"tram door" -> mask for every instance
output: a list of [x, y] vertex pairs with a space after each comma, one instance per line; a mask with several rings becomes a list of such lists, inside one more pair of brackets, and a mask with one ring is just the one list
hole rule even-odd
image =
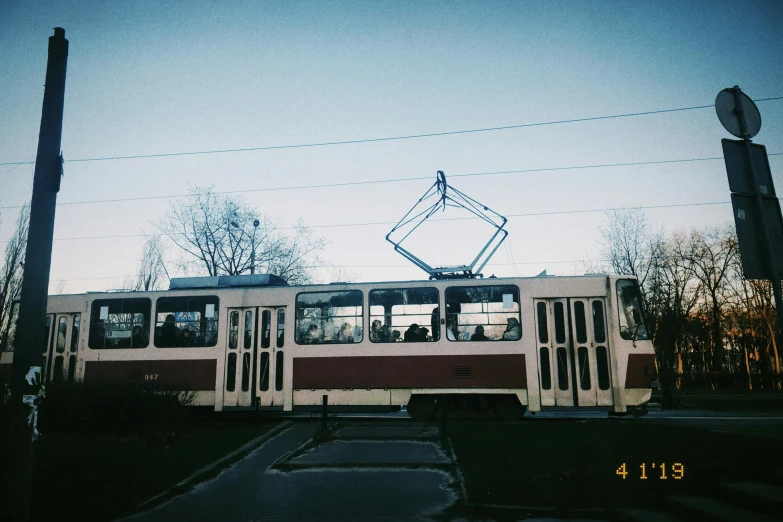
[[613, 402], [610, 387], [609, 357], [606, 330], [604, 298], [570, 298], [535, 300], [539, 380], [542, 406], [611, 406]]
[[43, 352], [43, 360], [42, 373], [46, 382], [73, 382], [76, 375], [77, 357], [80, 327], [80, 313], [71, 314], [48, 314], [46, 320], [47, 342]]
[[283, 387], [285, 340], [286, 309], [281, 307], [276, 308], [259, 308], [261, 328], [259, 334], [259, 346], [257, 390], [258, 403], [260, 407], [283, 406]]
[[256, 308], [229, 308], [228, 313], [228, 328], [225, 373], [224, 386], [224, 405], [229, 407], [234, 406], [252, 406], [253, 398], [253, 365], [256, 343]]

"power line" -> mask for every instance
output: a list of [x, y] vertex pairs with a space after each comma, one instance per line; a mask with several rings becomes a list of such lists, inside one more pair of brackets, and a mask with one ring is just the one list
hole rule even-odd
[[[723, 205], [732, 204], [728, 201], [720, 201], [718, 202], [708, 202], [638, 206], [617, 207], [609, 208], [535, 212], [505, 215], [509, 218], [532, 217], [539, 216], [596, 213], [601, 213], [609, 211], [644, 209], [653, 209], [676, 208]], [[112, 235], [54, 238], [54, 241], [64, 241], [133, 238], [144, 237], [165, 236], [165, 234], [128, 234], [126, 235]], [[338, 228], [372, 226], [393, 225], [398, 221], [386, 221], [384, 222], [350, 223], [340, 224], [313, 225], [304, 227], [313, 229], [320, 228]], [[454, 221], [479, 219], [474, 217], [461, 217], [457, 218], [444, 218], [431, 221]], [[291, 230], [298, 227], [281, 227], [277, 230]], [[0, 243], [7, 243], [10, 241], [0, 241]]]
[[[147, 154], [83, 158], [68, 160], [70, 162], [82, 162], [122, 160], [202, 155], [274, 150], [333, 146], [427, 138], [474, 133], [489, 132], [524, 128], [583, 122], [625, 118], [712, 108], [714, 104], [704, 105], [609, 115], [519, 124], [512, 125], [417, 134], [335, 141], [266, 146], [242, 148]], [[783, 95], [774, 97], [764, 98], [754, 100], [758, 102], [770, 101], [783, 99]], [[15, 165], [27, 162], [3, 162], [0, 166]]]
[[[485, 266], [502, 266], [519, 265], [570, 264], [583, 263], [583, 260], [569, 260], [565, 261], [537, 261], [510, 263], [489, 263]], [[80, 278], [62, 279], [52, 279], [49, 283], [99, 280], [124, 279], [134, 279], [138, 276], [135, 273], [122, 276], [107, 276]], [[396, 269], [416, 269], [416, 267], [411, 265], [342, 265], [342, 268]], [[302, 267], [307, 269], [320, 268], [337, 268], [332, 265], [309, 265]], [[157, 275], [163, 275], [162, 272]], [[521, 275], [518, 277], [526, 277]]]
[[[724, 157], [707, 157], [703, 158], [689, 158], [681, 159], [615, 163], [552, 167], [471, 173], [449, 174], [449, 178], [459, 178], [519, 174], [541, 172], [549, 172], [603, 168], [611, 168], [699, 162], [722, 160]], [[395, 178], [378, 180], [287, 186], [212, 192], [219, 195], [313, 189], [368, 185], [430, 180], [431, 176], [423, 177]], [[144, 196], [126, 198], [119, 198], [65, 202], [58, 202], [56, 206], [67, 206], [125, 202], [183, 198], [192, 196], [194, 194], [174, 194], [170, 195]], [[22, 208], [22, 204], [13, 206], [0, 206], [0, 210]], [[768, 156], [783, 156], [783, 153], [769, 153]]]

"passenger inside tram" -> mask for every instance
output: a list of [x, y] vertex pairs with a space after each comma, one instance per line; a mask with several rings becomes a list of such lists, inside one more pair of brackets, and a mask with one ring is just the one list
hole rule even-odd
[[354, 343], [353, 333], [353, 329], [349, 323], [344, 323], [341, 328], [339, 335], [339, 342], [344, 343]]
[[176, 346], [178, 338], [178, 330], [175, 322], [175, 318], [173, 314], [168, 314], [165, 319], [165, 321], [160, 328], [160, 337], [157, 337], [157, 327], [156, 330], [156, 334], [155, 345], [161, 347], [172, 347]]
[[404, 342], [419, 342], [420, 338], [419, 325], [413, 322], [403, 336]]
[[393, 330], [392, 335], [392, 342], [400, 342], [402, 341], [401, 336], [401, 334], [399, 330]]
[[137, 348], [142, 347], [146, 347], [148, 344], [148, 336], [144, 332], [143, 328], [139, 325], [135, 325], [133, 328], [131, 338], [131, 347]]
[[516, 318], [510, 317], [507, 320], [507, 326], [505, 331], [503, 334], [503, 340], [519, 340], [521, 337], [521, 326], [519, 322]]
[[[188, 328], [183, 328], [179, 333], [176, 344], [176, 346], [181, 347], [190, 347], [195, 345], [195, 340], [190, 329]], [[250, 345], [249, 341], [245, 346], [249, 346]]]
[[303, 344], [316, 344], [321, 342], [320, 336], [319, 334], [317, 325], [311, 324], [308, 328], [303, 340]]
[[475, 327], [474, 333], [471, 337], [471, 341], [485, 341], [489, 340], [484, 334], [484, 328], [481, 324]]
[[452, 319], [448, 324], [446, 331], [447, 339], [451, 341], [456, 341], [459, 335], [458, 328], [456, 324], [456, 321]]
[[381, 321], [376, 319], [372, 322], [371, 326], [370, 337], [371, 342], [383, 342], [382, 335], [383, 337], [382, 325]]

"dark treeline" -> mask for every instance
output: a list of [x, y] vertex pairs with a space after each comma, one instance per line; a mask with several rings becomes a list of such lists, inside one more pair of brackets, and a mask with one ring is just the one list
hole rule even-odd
[[775, 333], [777, 319], [771, 283], [761, 280], [748, 280], [743, 277], [737, 238], [732, 227], [711, 227], [683, 232], [668, 233], [651, 230], [641, 209], [608, 212], [609, 223], [601, 232], [604, 248], [602, 253], [612, 272], [637, 276], [641, 286], [648, 328], [656, 350], [659, 376], [662, 384], [684, 388], [715, 388], [780, 389], [780, 353]]

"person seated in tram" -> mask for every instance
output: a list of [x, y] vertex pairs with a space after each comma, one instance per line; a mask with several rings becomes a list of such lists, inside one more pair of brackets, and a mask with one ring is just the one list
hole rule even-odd
[[419, 325], [413, 322], [406, 331], [403, 336], [404, 342], [418, 342], [422, 339], [420, 339]]
[[[195, 338], [192, 334], [191, 330], [186, 327], [181, 330], [177, 339], [176, 346], [179, 347], [191, 347], [195, 345]], [[249, 343], [244, 346], [250, 346]]]
[[338, 340], [342, 343], [350, 343], [354, 342], [353, 335], [353, 329], [349, 323], [344, 323], [341, 328]]
[[485, 336], [484, 332], [484, 328], [481, 324], [475, 327], [474, 333], [471, 337], [470, 341], [485, 341], [490, 340]]
[[448, 324], [446, 330], [446, 335], [448, 340], [453, 341], [457, 340], [459, 335], [458, 328], [454, 319], [452, 319]]
[[503, 335], [502, 340], [519, 340], [522, 334], [521, 331], [521, 326], [517, 318], [509, 317], [507, 320], [507, 327]]
[[356, 325], [353, 329], [353, 342], [354, 342], [358, 343], [362, 341], [362, 330], [361, 326]]
[[320, 336], [319, 334], [317, 325], [311, 324], [308, 329], [302, 341], [304, 345], [305, 344], [316, 344], [321, 342]]
[[393, 330], [391, 340], [392, 338], [392, 342], [400, 342], [402, 341], [401, 336], [401, 334], [399, 330]]
[[372, 322], [371, 326], [370, 337], [371, 342], [382, 342], [382, 322], [376, 319]]
[[90, 336], [89, 343], [90, 347], [101, 348], [114, 348], [114, 345], [111, 339], [106, 339], [106, 332], [104, 323], [102, 321], [93, 325], [90, 329]]
[[177, 344], [178, 336], [178, 329], [175, 322], [175, 318], [173, 314], [168, 314], [165, 319], [165, 322], [160, 326], [161, 334], [159, 339], [156, 339], [156, 345], [162, 347], [173, 347]]
[[425, 327], [420, 327], [418, 333], [420, 342], [426, 342], [432, 339], [429, 336], [429, 331], [430, 330]]
[[148, 344], [148, 337], [144, 333], [142, 326], [138, 325], [135, 325], [132, 330], [131, 339], [131, 347], [135, 348], [146, 347]]
[[387, 324], [385, 324], [382, 328], [382, 335], [381, 333], [382, 342], [386, 343], [391, 342], [392, 342], [392, 339], [391, 326]]

